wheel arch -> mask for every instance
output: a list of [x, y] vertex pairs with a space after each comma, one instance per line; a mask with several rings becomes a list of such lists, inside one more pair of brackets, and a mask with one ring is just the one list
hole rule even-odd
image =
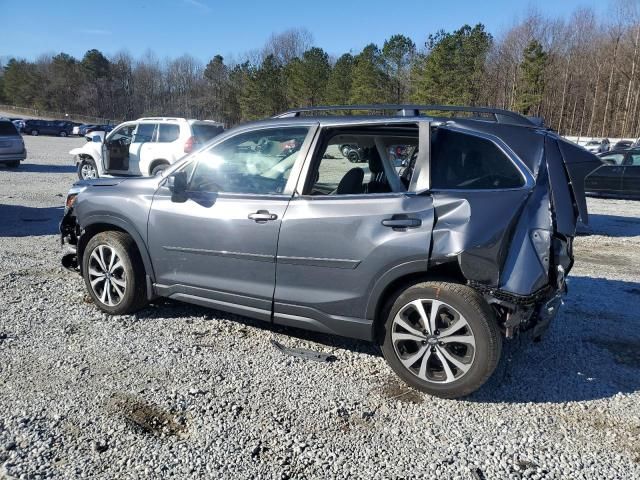
[[120, 231], [129, 235], [133, 240], [140, 254], [145, 269], [145, 273], [153, 282], [155, 278], [152, 262], [144, 241], [142, 237], [133, 226], [126, 221], [120, 218], [111, 216], [97, 216], [92, 218], [82, 226], [82, 234], [79, 239], [77, 247], [77, 254], [78, 262], [81, 268], [84, 251], [87, 244], [92, 237], [99, 233], [107, 231]]
[[148, 175], [151, 176], [153, 169], [158, 166], [161, 165], [165, 164], [169, 166], [171, 165], [171, 163], [168, 159], [160, 158], [158, 159], [154, 159], [154, 160], [150, 162], [148, 169]]
[[386, 319], [386, 311], [389, 307], [389, 301], [394, 298], [407, 288], [418, 283], [429, 281], [443, 281], [465, 285], [467, 281], [459, 267], [457, 260], [450, 262], [430, 267], [425, 267], [425, 261], [413, 261], [395, 267], [378, 279], [370, 294], [367, 309], [366, 318], [373, 319], [371, 337], [377, 344], [384, 338], [384, 326]]

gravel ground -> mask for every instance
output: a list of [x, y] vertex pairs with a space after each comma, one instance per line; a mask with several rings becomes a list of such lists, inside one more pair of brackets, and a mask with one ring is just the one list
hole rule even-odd
[[[576, 260], [565, 305], [543, 342], [534, 345], [519, 339], [507, 345], [503, 364], [485, 388], [463, 401], [445, 401], [416, 393], [398, 382], [375, 348], [366, 343], [270, 327], [253, 320], [176, 303], [152, 306], [133, 316], [107, 317], [88, 302], [81, 278], [59, 268], [59, 244], [56, 231], [64, 195], [76, 176], [68, 150], [84, 141], [76, 138], [26, 137], [29, 157], [19, 170], [0, 170], [0, 478], [168, 478], [447, 478], [472, 480], [518, 478], [640, 478], [640, 256], [640, 201], [589, 199], [593, 221], [588, 234], [577, 237]], [[287, 346], [310, 348], [336, 355], [334, 363], [317, 363], [287, 356], [270, 345], [274, 337]]]

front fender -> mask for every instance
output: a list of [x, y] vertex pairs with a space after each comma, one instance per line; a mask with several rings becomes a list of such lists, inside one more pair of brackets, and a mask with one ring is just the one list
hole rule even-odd
[[[152, 281], [155, 281], [155, 275], [152, 262], [145, 242], [142, 236], [135, 227], [135, 226], [125, 219], [117, 216], [102, 214], [92, 215], [84, 219], [80, 226], [83, 232], [95, 225], [112, 225], [124, 231], [132, 237], [140, 253], [145, 269], [146, 274], [150, 277]], [[81, 259], [88, 239], [83, 239], [84, 234], [82, 234], [78, 244], [77, 257], [81, 266]]]
[[69, 154], [77, 158], [78, 158], [82, 155], [86, 155], [91, 157], [94, 161], [99, 162], [101, 159], [101, 153], [99, 149], [94, 146], [89, 142], [81, 147], [75, 148], [69, 151]]

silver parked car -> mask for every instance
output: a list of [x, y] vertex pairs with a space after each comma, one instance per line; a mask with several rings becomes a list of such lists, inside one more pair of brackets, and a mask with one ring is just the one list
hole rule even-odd
[[[78, 182], [68, 194], [60, 228], [65, 249], [63, 265], [82, 274], [90, 296], [102, 311], [116, 315], [134, 312], [159, 296], [259, 318], [266, 322], [378, 342], [389, 365], [407, 383], [430, 394], [450, 398], [464, 396], [479, 388], [492, 374], [501, 355], [502, 341], [528, 331], [539, 338], [556, 314], [566, 291], [565, 279], [573, 264], [572, 244], [578, 219], [588, 223], [583, 177], [601, 163], [597, 157], [513, 111], [471, 107], [378, 105], [304, 108], [229, 130], [155, 177], [98, 179]], [[483, 119], [424, 116], [435, 109], [484, 114]], [[322, 115], [329, 110], [388, 110], [386, 116]], [[336, 154], [342, 144], [362, 151], [358, 165]], [[400, 162], [389, 154], [393, 149], [407, 158]]]
[[588, 141], [585, 145], [585, 149], [594, 154], [603, 153], [609, 151], [611, 147], [609, 139], [605, 139], [599, 140], [592, 140]]
[[17, 168], [21, 162], [26, 158], [26, 150], [23, 139], [15, 125], [8, 119], [0, 118], [0, 164], [4, 164], [13, 168]]

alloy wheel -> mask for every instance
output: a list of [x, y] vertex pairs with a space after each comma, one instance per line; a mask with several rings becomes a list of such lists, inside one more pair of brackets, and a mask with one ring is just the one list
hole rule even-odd
[[467, 320], [453, 307], [442, 301], [431, 299], [419, 299], [410, 302], [402, 307], [395, 316], [392, 324], [391, 339], [395, 353], [400, 361], [407, 370], [422, 380], [435, 383], [444, 384], [456, 381], [462, 377], [471, 369], [475, 356], [475, 336]]
[[93, 166], [93, 165], [86, 163], [84, 163], [81, 168], [81, 174], [83, 179], [93, 179], [97, 178], [97, 174], [96, 170]]
[[88, 268], [88, 273], [91, 287], [96, 297], [104, 304], [110, 306], [115, 306], [119, 304], [124, 297], [127, 286], [127, 281], [123, 263], [115, 250], [111, 247], [107, 245], [98, 245], [91, 253]]

